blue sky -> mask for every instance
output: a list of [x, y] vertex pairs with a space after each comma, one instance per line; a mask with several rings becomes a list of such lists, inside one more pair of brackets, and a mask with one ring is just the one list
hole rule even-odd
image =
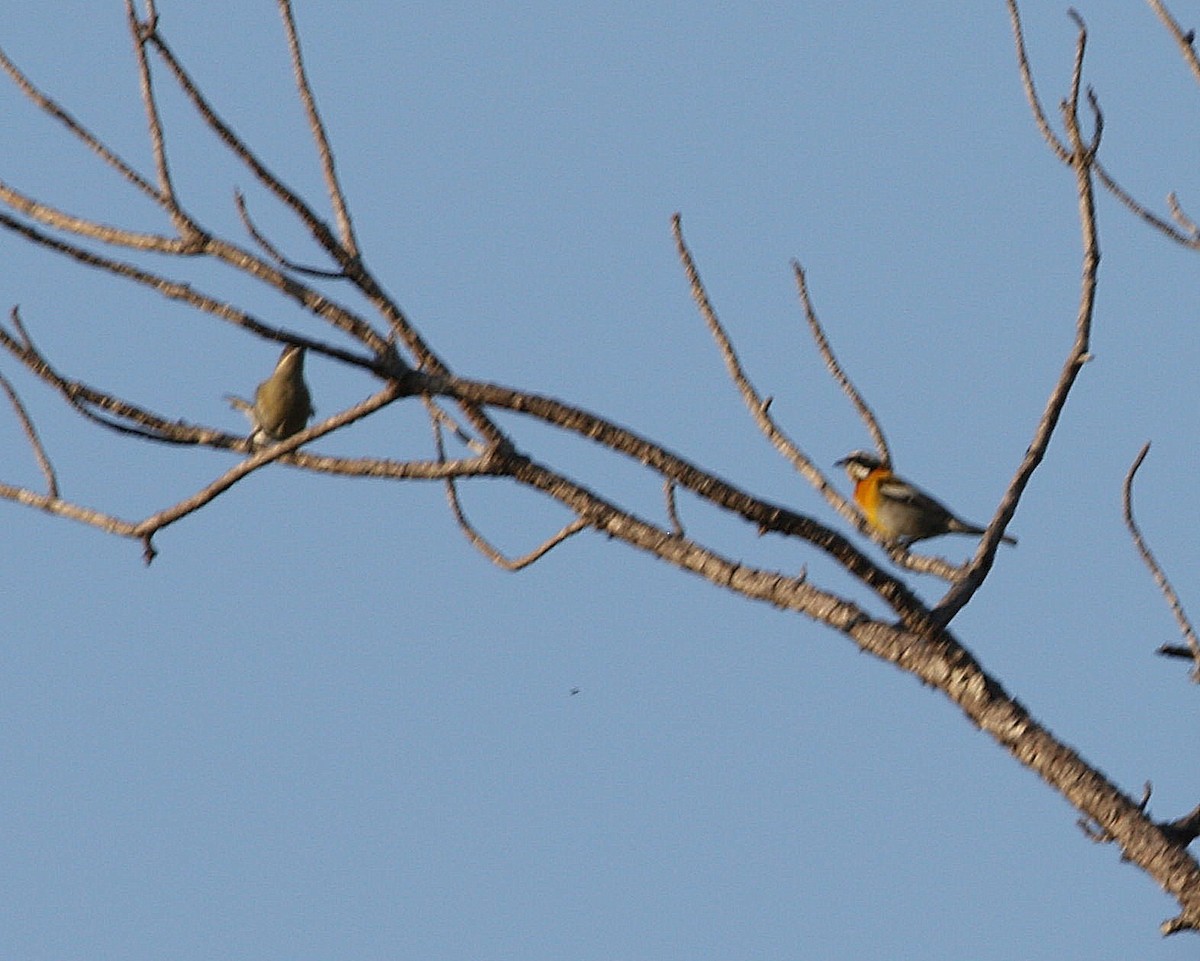
[[[459, 534], [435, 485], [332, 481], [273, 467], [158, 537], [159, 558], [146, 570], [136, 545], [7, 504], [0, 691], [0, 954], [14, 958], [692, 959], [696, 958], [1165, 959], [1191, 957], [1191, 939], [1156, 934], [1175, 906], [1146, 877], [1076, 830], [1074, 812], [934, 693], [814, 623], [747, 602], [599, 536], [583, 533], [519, 575], [494, 569]], [[582, 9], [553, 4], [302, 5], [296, 13], [366, 258], [436, 349], [460, 373], [553, 394], [632, 426], [755, 493], [840, 524], [756, 433], [692, 304], [668, 231], [677, 210], [702, 273], [751, 375], [788, 431], [822, 465], [869, 440], [807, 341], [788, 262], [798, 257], [834, 347], [881, 417], [901, 469], [971, 518], [984, 521], [1022, 455], [1072, 337], [1080, 264], [1073, 181], [1041, 144], [1021, 91], [1003, 2], [983, 4], [612, 4]], [[1196, 693], [1183, 668], [1151, 654], [1175, 629], [1120, 524], [1120, 480], [1142, 442], [1155, 442], [1137, 485], [1138, 517], [1191, 606], [1200, 520], [1188, 499], [1195, 470], [1196, 255], [1173, 247], [1101, 196], [1102, 264], [1093, 353], [1012, 528], [1021, 539], [957, 623], [958, 636], [1043, 722], [1133, 794], [1152, 779], [1154, 815], [1172, 818], [1197, 804]], [[180, 418], [237, 429], [221, 394], [253, 389], [279, 350], [175, 305], [4, 238], [0, 293], [63, 371]], [[1173, 189], [1197, 215], [1197, 90], [1148, 8], [1099, 0], [1079, 5], [1092, 30], [1087, 73], [1107, 114], [1102, 158], [1125, 185], [1156, 205]], [[272, 3], [159, 3], [164, 32], [227, 118], [294, 187], [316, 200], [321, 189]], [[144, 171], [151, 170], [120, 4], [60, 0], [10, 17], [0, 43], [29, 74]], [[117, 439], [83, 423], [11, 362], [1, 362], [36, 418], [68, 498], [137, 518], [185, 496], [233, 463], [228, 456]], [[153, 211], [4, 86], [0, 177], [40, 199], [123, 225], [165, 230]], [[210, 226], [240, 235], [230, 193], [245, 188], [261, 224], [298, 259], [315, 256], [298, 229], [214, 145], [161, 77], [168, 131], [184, 203]], [[506, 416], [520, 445], [645, 514], [661, 517], [659, 486], [622, 461]], [[861, 593], [800, 543], [769, 539], [681, 497], [687, 528], [736, 558], [811, 575], [857, 598]], [[510, 553], [527, 551], [564, 521], [558, 509], [494, 480], [463, 488], [471, 517]], [[1052, 109], [1067, 89], [1075, 33], [1064, 6], [1027, 4], [1027, 40], [1043, 98]], [[318, 450], [429, 457], [430, 433], [413, 402], [319, 443]], [[187, 263], [188, 278], [308, 335], [327, 331], [223, 270]], [[308, 376], [321, 415], [360, 399], [373, 385], [316, 357]], [[0, 417], [4, 483], [41, 482], [13, 417]], [[937, 547], [958, 559], [972, 542], [947, 540]]]

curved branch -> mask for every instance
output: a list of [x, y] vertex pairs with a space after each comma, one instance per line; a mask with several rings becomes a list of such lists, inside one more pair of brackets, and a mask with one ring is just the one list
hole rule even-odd
[[676, 484], [669, 479], [664, 479], [663, 486], [667, 517], [671, 525], [671, 533], [681, 535], [686, 532], [678, 511], [676, 492]]
[[1147, 207], [1138, 201], [1116, 181], [1103, 165], [1097, 161], [1094, 167], [1098, 179], [1121, 204], [1149, 225], [1180, 245], [1193, 249], [1200, 247], [1200, 231], [1179, 205], [1177, 198], [1173, 193], [1168, 196], [1168, 203], [1175, 225], [1154, 213]]
[[456, 522], [472, 546], [491, 562], [497, 566], [510, 572], [517, 572], [533, 564], [551, 550], [575, 534], [590, 526], [583, 520], [576, 518], [532, 550], [519, 557], [511, 558], [505, 555], [482, 536], [466, 517], [458, 497], [457, 486], [453, 479], [447, 479], [446, 484], [447, 499]]
[[1195, 79], [1200, 83], [1200, 58], [1198, 58], [1194, 47], [1195, 31], [1184, 31], [1163, 3], [1159, 0], [1146, 0], [1175, 40], [1185, 61], [1191, 70]]
[[[457, 524], [473, 547], [496, 566], [511, 572], [517, 572], [531, 565], [559, 544], [589, 526], [581, 519], [577, 517], [525, 555], [515, 558], [509, 558], [491, 544], [466, 517], [459, 498], [455, 479], [449, 476], [445, 483], [446, 494], [451, 511]], [[434, 416], [431, 423], [439, 463], [445, 463], [445, 452], [441, 422]]]
[[296, 87], [307, 116], [311, 135], [318, 152], [329, 198], [337, 220], [342, 248], [353, 259], [360, 255], [344, 194], [336, 173], [334, 158], [305, 68], [298, 34], [296, 28], [290, 0], [278, 0], [279, 10], [284, 23], [289, 51], [292, 61]]
[[140, 87], [154, 161], [157, 172], [161, 204], [168, 212], [182, 237], [193, 237], [200, 233], [196, 227], [181, 209], [171, 177], [162, 125], [145, 50], [147, 39], [157, 28], [158, 19], [152, 8], [150, 18], [144, 22], [139, 21], [134, 10], [133, 0], [126, 0], [126, 15], [137, 61]]
[[793, 270], [798, 291], [811, 334], [831, 376], [853, 404], [872, 438], [883, 463], [891, 465], [892, 459], [886, 438], [875, 414], [845, 372], [835, 355], [817, 316], [808, 291], [805, 273], [799, 262], [793, 260]]
[[[1064, 104], [1064, 116], [1071, 145], [1070, 153], [1060, 157], [1075, 173], [1082, 246], [1082, 275], [1075, 325], [1075, 337], [1023, 458], [1007, 488], [967, 570], [934, 608], [934, 615], [946, 624], [961, 610], [982, 584], [991, 568], [1002, 534], [1014, 515], [1021, 498], [1033, 475], [1043, 460], [1074, 383], [1081, 369], [1090, 359], [1090, 335], [1101, 258], [1092, 177], [1097, 140], [1084, 144], [1077, 113], [1078, 81], [1073, 80], [1072, 99]], [[1009, 1], [1023, 74], [1027, 69], [1015, 0]], [[1077, 42], [1076, 75], [1081, 71], [1086, 32], [1080, 20], [1080, 34]], [[1089, 102], [1097, 117], [1096, 136], [1101, 128], [1099, 108], [1089, 93]], [[1043, 119], [1035, 98], [1030, 101], [1040, 125]]]
[[1029, 103], [1039, 129], [1046, 143], [1062, 163], [1070, 164], [1070, 156], [1065, 146], [1051, 128], [1045, 111], [1037, 94], [1026, 50], [1018, 6], [1016, 0], [1006, 0], [1009, 12], [1022, 82]]
[[65, 126], [71, 133], [132, 185], [160, 206], [164, 203], [164, 196], [115, 153], [106, 146], [52, 98], [44, 94], [0, 49], [0, 69], [4, 70], [23, 94], [41, 110]]
[[300, 265], [283, 256], [280, 252], [255, 225], [249, 213], [244, 195], [240, 190], [235, 190], [234, 195], [235, 206], [245, 229], [250, 236], [277, 266], [284, 269], [323, 279], [347, 279], [344, 270], [326, 270]]
[[8, 379], [0, 375], [0, 385], [7, 395], [33, 451], [38, 464], [47, 482], [47, 496], [56, 500], [59, 496], [56, 474], [38, 434], [21, 400]]
[[1148, 453], [1151, 445], [1148, 441], [1141, 449], [1127, 472], [1123, 485], [1123, 517], [1137, 550], [1163, 595], [1175, 619], [1195, 663], [1192, 675], [1194, 681], [1200, 682], [1200, 643], [1176, 593], [1147, 544], [1133, 516], [1132, 497], [1133, 480]]

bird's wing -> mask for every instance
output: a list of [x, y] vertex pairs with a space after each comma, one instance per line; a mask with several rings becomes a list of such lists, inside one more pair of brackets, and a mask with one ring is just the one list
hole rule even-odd
[[880, 481], [879, 488], [881, 496], [893, 501], [917, 505], [925, 505], [934, 504], [940, 506], [937, 501], [923, 491], [911, 484], [897, 477], [892, 477]]

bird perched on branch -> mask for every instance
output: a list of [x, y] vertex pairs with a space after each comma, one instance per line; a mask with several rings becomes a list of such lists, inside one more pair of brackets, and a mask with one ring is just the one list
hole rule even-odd
[[[834, 464], [843, 467], [854, 483], [853, 498], [872, 528], [887, 540], [894, 540], [905, 546], [919, 540], [949, 533], [983, 535], [985, 528], [963, 521], [937, 500], [919, 488], [894, 474], [889, 465], [873, 455], [863, 451], [855, 451]], [[1017, 540], [1008, 534], [1001, 536], [1004, 542], [1015, 545]]]
[[271, 376], [258, 385], [253, 404], [237, 396], [225, 395], [231, 406], [246, 413], [254, 429], [251, 435], [251, 441], [281, 441], [304, 429], [309, 419], [315, 412], [311, 403], [311, 396], [303, 375], [305, 348], [289, 344], [283, 350]]

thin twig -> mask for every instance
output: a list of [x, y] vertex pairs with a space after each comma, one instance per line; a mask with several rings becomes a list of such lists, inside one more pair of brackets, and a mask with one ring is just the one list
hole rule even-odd
[[285, 257], [261, 232], [250, 217], [244, 195], [238, 190], [234, 192], [235, 205], [242, 223], [251, 237], [277, 265], [287, 270], [324, 279], [348, 279], [344, 270], [327, 270], [301, 265]]
[[1193, 238], [1193, 242], [1200, 237], [1200, 227], [1183, 209], [1175, 192], [1170, 192], [1167, 196], [1167, 203], [1172, 217], [1181, 228]]
[[1178, 625], [1183, 638], [1191, 652], [1195, 665], [1192, 675], [1194, 681], [1200, 682], [1200, 643], [1179, 598], [1146, 542], [1134, 518], [1132, 502], [1132, 487], [1134, 478], [1148, 453], [1151, 445], [1148, 441], [1141, 449], [1126, 475], [1123, 486], [1123, 516], [1136, 548], [1163, 595]]
[[676, 493], [676, 484], [667, 477], [663, 484], [667, 515], [671, 525], [672, 533], [683, 537], [685, 531], [677, 510]]
[[[980, 587], [991, 568], [1004, 529], [1011, 520], [1030, 480], [1044, 458], [1074, 383], [1084, 365], [1091, 360], [1090, 337], [1101, 257], [1095, 210], [1095, 189], [1092, 176], [1098, 142], [1095, 136], [1085, 145], [1076, 112], [1070, 109], [1071, 102], [1077, 104], [1077, 84], [1073, 82], [1073, 97], [1064, 103], [1063, 115], [1072, 150], [1066, 154], [1058, 140], [1048, 141], [1052, 149], [1075, 174], [1083, 254], [1080, 289], [1075, 326], [1075, 337], [1023, 458], [1005, 492], [988, 527], [964, 573], [934, 608], [934, 615], [943, 623], [949, 623]], [[1015, 0], [1008, 0], [1023, 74], [1028, 70]], [[1075, 13], [1080, 33], [1076, 47], [1075, 73], [1081, 73], [1086, 30]], [[1032, 110], [1040, 126], [1045, 122], [1040, 107], [1032, 93], [1032, 78], [1026, 84]], [[1096, 136], [1103, 127], [1098, 105], [1089, 92], [1089, 102], [1096, 116]]]
[[1162, 656], [1187, 660], [1194, 660], [1194, 653], [1191, 648], [1183, 645], [1176, 645], [1164, 643], [1157, 648], [1155, 653]]
[[12, 485], [0, 484], [0, 498], [40, 510], [55, 515], [75, 520], [111, 534], [126, 537], [136, 537], [136, 524], [108, 514], [87, 507], [62, 500], [56, 496], [36, 492]]
[[157, 28], [157, 17], [153, 16], [145, 23], [139, 22], [132, 0], [126, 0], [126, 15], [137, 61], [140, 87], [154, 161], [157, 173], [161, 203], [168, 211], [181, 237], [188, 237], [199, 232], [181, 209], [171, 177], [162, 125], [145, 48], [147, 39]]
[[1017, 54], [1019, 68], [1027, 99], [1034, 114], [1036, 122], [1047, 144], [1062, 163], [1069, 164], [1070, 156], [1065, 146], [1051, 128], [1046, 114], [1038, 97], [1026, 50], [1020, 16], [1016, 0], [1007, 0]]
[[0, 385], [6, 393], [28, 439], [40, 468], [47, 482], [47, 493], [50, 498], [59, 498], [59, 491], [55, 472], [37, 432], [20, 398], [8, 379], [0, 374]]
[[1165, 6], [1160, 0], [1146, 0], [1174, 38], [1185, 61], [1191, 70], [1196, 80], [1200, 83], [1200, 59], [1197, 55], [1194, 45], [1195, 31], [1184, 31]]
[[284, 24], [298, 92], [307, 115], [311, 134], [318, 151], [328, 194], [337, 220], [342, 246], [353, 259], [360, 255], [344, 194], [336, 173], [334, 157], [316, 104], [314, 95], [305, 70], [299, 37], [296, 28], [290, 0], [279, 0], [279, 8]]
[[1089, 86], [1086, 93], [1088, 102], [1093, 114], [1094, 129], [1087, 152], [1090, 162], [1094, 164], [1103, 135], [1104, 125], [1104, 115], [1100, 107], [1098, 98], [1093, 88]]
[[769, 413], [771, 400], [762, 398], [746, 376], [731, 340], [711, 303], [690, 251], [683, 237], [680, 214], [675, 214], [671, 220], [678, 253], [690, 286], [693, 298], [722, 354], [728, 372], [758, 428], [782, 456], [821, 494], [834, 510], [886, 550], [895, 562], [907, 568], [951, 580], [958, 576], [958, 568], [940, 558], [913, 554], [895, 544], [883, 540], [869, 525], [859, 510], [843, 497], [811, 460], [784, 432]]
[[1064, 111], [1070, 116], [1077, 117], [1082, 79], [1083, 67], [1087, 38], [1086, 24], [1076, 9], [1072, 7], [1068, 9], [1067, 14], [1077, 26], [1077, 33], [1076, 50], [1073, 64], [1069, 96]]
[[1177, 222], [1188, 232], [1184, 233], [1172, 223], [1154, 213], [1138, 201], [1118, 183], [1098, 160], [1094, 166], [1097, 177], [1115, 198], [1134, 214], [1175, 242], [1193, 249], [1200, 246], [1200, 232], [1196, 231], [1195, 224], [1183, 213], [1173, 193], [1168, 196], [1168, 204]]
[[197, 242], [194, 235], [185, 239], [130, 230], [76, 216], [34, 199], [0, 180], [0, 200], [13, 209], [49, 227], [92, 239], [107, 244], [168, 255], [191, 254], [197, 252], [196, 247]]
[[488, 448], [477, 439], [470, 436], [459, 423], [436, 402], [432, 396], [422, 395], [423, 403], [432, 422], [440, 425], [454, 435], [456, 439], [466, 447], [481, 456], [487, 452]]
[[672, 230], [678, 254], [686, 274], [694, 301], [721, 353], [730, 377], [759, 429], [770, 442], [826, 499], [847, 520], [859, 523], [859, 514], [825, 478], [809, 457], [783, 432], [769, 412], [770, 402], [759, 394], [747, 376], [729, 336], [714, 309], [682, 232], [681, 215], [677, 213], [672, 216]]
[[847, 375], [834, 354], [815, 311], [807, 288], [805, 272], [798, 261], [793, 260], [792, 264], [798, 292], [811, 334], [830, 374], [855, 407], [872, 437], [879, 455], [885, 464], [890, 464], [892, 459], [885, 436], [875, 414]]
[[0, 50], [0, 68], [6, 72], [23, 94], [44, 112], [66, 126], [68, 130], [131, 184], [161, 206], [165, 202], [162, 194], [153, 186], [81, 124], [56, 101], [44, 93]]
[[39, 353], [28, 331], [25, 326], [18, 306], [14, 306], [10, 312], [10, 318], [14, 327], [18, 332], [22, 348], [34, 353], [35, 355]]
[[[833, 351], [817, 315], [808, 290], [805, 272], [798, 261], [793, 260], [792, 264], [798, 292], [810, 332], [831, 376], [853, 404], [870, 435], [883, 462], [890, 465], [893, 459], [885, 435], [874, 412], [845, 372]], [[961, 576], [965, 566], [953, 566], [941, 558], [912, 552], [909, 548], [882, 538], [867, 524], [864, 530], [887, 551], [894, 561], [909, 569], [922, 573], [932, 574], [952, 581]]]
[[[473, 526], [466, 516], [459, 499], [455, 479], [449, 477], [445, 482], [448, 503], [457, 524], [473, 547], [494, 564], [511, 572], [519, 571], [534, 563], [559, 544], [590, 526], [585, 520], [577, 517], [531, 551], [517, 558], [510, 558], [495, 547]], [[432, 424], [438, 460], [444, 459], [445, 453], [441, 424], [435, 420]]]

